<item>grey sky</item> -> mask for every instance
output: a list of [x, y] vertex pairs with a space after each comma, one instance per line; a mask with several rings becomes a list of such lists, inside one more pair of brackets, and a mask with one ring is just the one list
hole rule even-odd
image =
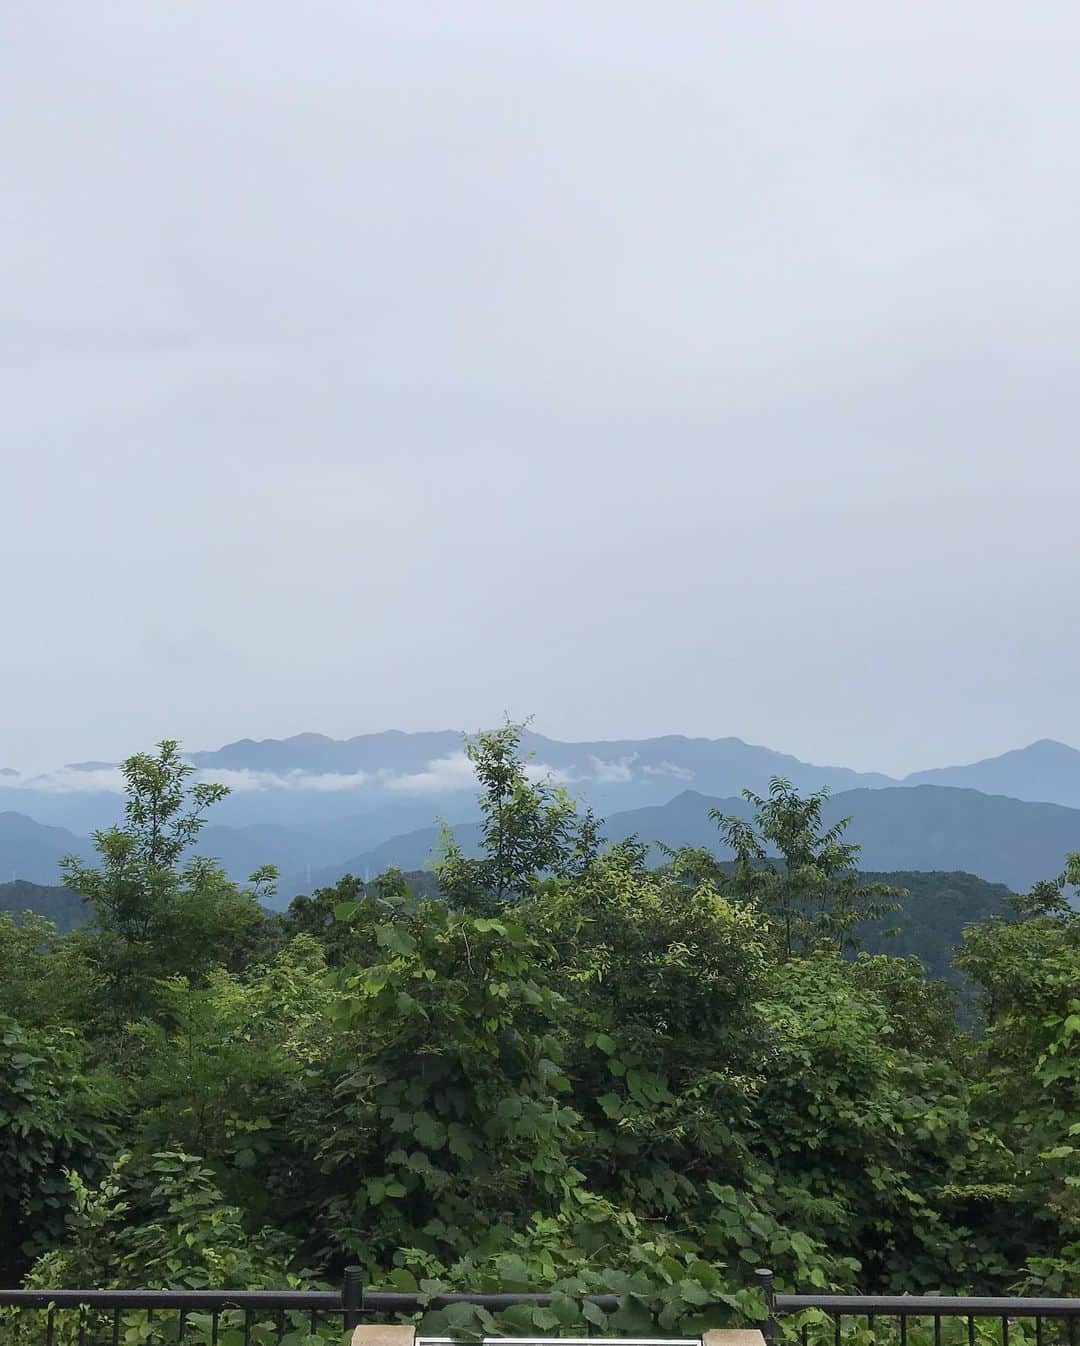
[[246, 735], [481, 725], [509, 710], [556, 737], [731, 733], [812, 759], [894, 772], [986, 755], [1046, 735], [1079, 744], [1080, 264], [1080, 88], [1074, 75], [1080, 16], [1074, 5], [794, 3], [419, 3], [34, 0], [0, 19], [2, 550], [4, 605], [0, 763], [28, 767], [129, 752], [169, 733], [194, 749]]

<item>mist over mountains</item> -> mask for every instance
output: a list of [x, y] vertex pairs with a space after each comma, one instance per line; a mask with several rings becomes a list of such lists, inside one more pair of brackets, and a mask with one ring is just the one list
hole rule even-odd
[[[706, 739], [679, 736], [570, 743], [527, 732], [522, 741], [537, 776], [552, 776], [608, 820], [604, 832], [610, 842], [632, 835], [651, 843], [705, 845], [723, 853], [708, 808], [749, 817], [742, 788], [764, 792], [772, 775], [784, 775], [802, 792], [829, 787], [826, 822], [852, 815], [851, 838], [863, 846], [862, 864], [871, 869], [961, 870], [1020, 889], [1059, 871], [1066, 850], [1080, 848], [1080, 751], [1049, 739], [972, 764], [920, 771], [903, 778], [811, 763], [734, 738]], [[338, 740], [314, 733], [283, 739], [241, 740], [188, 756], [204, 778], [223, 781], [233, 789], [201, 834], [198, 851], [218, 859], [233, 878], [244, 879], [263, 863], [275, 864], [282, 876], [278, 902], [349, 872], [374, 874], [392, 864], [414, 870], [430, 863], [439, 838], [437, 819], [447, 819], [467, 853], [478, 845], [476, 786], [459, 732], [388, 732]], [[65, 852], [90, 857], [90, 831], [119, 821], [123, 807], [122, 782], [117, 765], [93, 760], [26, 777], [8, 768], [0, 780], [0, 879], [56, 884], [58, 860]]]
[[[217, 819], [234, 827], [269, 822], [342, 835], [363, 827], [371, 844], [429, 821], [447, 805], [459, 819], [471, 808], [475, 785], [459, 731], [417, 732], [390, 731], [337, 740], [312, 732], [283, 739], [238, 740], [211, 751], [190, 752], [188, 758], [206, 777], [228, 783], [234, 792], [217, 811]], [[718, 797], [736, 796], [745, 788], [764, 791], [771, 776], [784, 775], [801, 791], [827, 787], [832, 791], [930, 784], [959, 787], [1080, 809], [1080, 750], [1048, 739], [972, 764], [923, 770], [902, 778], [838, 766], [807, 763], [794, 756], [732, 738], [708, 739], [672, 735], [642, 739], [564, 742], [526, 731], [521, 742], [537, 775], [551, 775], [603, 813], [665, 802], [685, 788]], [[69, 764], [47, 772], [21, 774], [8, 767], [0, 777], [0, 808], [24, 812], [38, 820], [83, 832], [115, 821], [121, 804], [122, 780], [116, 763], [94, 761]]]

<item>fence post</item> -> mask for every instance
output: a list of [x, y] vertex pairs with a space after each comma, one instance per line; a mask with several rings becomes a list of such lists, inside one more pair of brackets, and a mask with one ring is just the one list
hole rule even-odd
[[762, 1328], [763, 1335], [768, 1343], [774, 1343], [778, 1334], [775, 1307], [774, 1275], [772, 1269], [756, 1268], [754, 1274], [764, 1295], [766, 1310], [766, 1318]]
[[342, 1305], [344, 1312], [344, 1330], [351, 1333], [359, 1323], [364, 1300], [363, 1269], [359, 1266], [348, 1266], [344, 1271], [342, 1294]]

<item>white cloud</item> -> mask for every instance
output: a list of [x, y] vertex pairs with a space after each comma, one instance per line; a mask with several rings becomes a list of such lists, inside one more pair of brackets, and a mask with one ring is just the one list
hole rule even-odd
[[[282, 791], [297, 792], [345, 792], [366, 788], [398, 794], [437, 794], [476, 789], [477, 781], [473, 767], [464, 751], [429, 760], [419, 772], [399, 773], [384, 768], [375, 772], [316, 772], [300, 769], [282, 772], [263, 770], [209, 767], [198, 770], [194, 778], [197, 782], [221, 784], [238, 793]], [[125, 785], [120, 766], [73, 764], [35, 775], [5, 774], [5, 781], [11, 787], [51, 793], [124, 793]], [[569, 787], [589, 780], [603, 784], [628, 783], [634, 779], [637, 753], [613, 761], [590, 756], [588, 771], [582, 772], [544, 762], [528, 762], [523, 770], [532, 783], [544, 781]], [[690, 781], [695, 773], [668, 761], [639, 768], [642, 775]]]
[[655, 777], [672, 778], [685, 781], [693, 780], [695, 773], [690, 769], [668, 761], [653, 765], [646, 765], [643, 769], [643, 775]]
[[52, 793], [106, 792], [113, 793], [124, 793], [125, 783], [119, 767], [104, 767], [89, 769], [77, 766], [64, 766], [50, 771], [34, 775], [19, 775], [9, 783], [15, 788]]
[[623, 783], [630, 782], [633, 778], [633, 764], [637, 758], [637, 753], [612, 761], [608, 761], [592, 756], [590, 760], [593, 770], [593, 777], [599, 783]]
[[196, 779], [201, 782], [224, 784], [236, 792], [246, 792], [268, 790], [319, 791], [328, 792], [352, 790], [367, 784], [372, 778], [370, 774], [362, 771], [350, 773], [317, 773], [300, 770], [281, 773], [243, 769], [207, 768], [197, 773]]
[[[399, 793], [431, 794], [476, 788], [476, 778], [471, 764], [463, 751], [429, 761], [422, 771], [402, 774], [385, 769], [374, 772], [316, 772], [300, 769], [283, 772], [263, 770], [211, 767], [200, 769], [193, 778], [196, 782], [221, 784], [238, 793], [280, 791], [303, 792], [345, 792], [367, 787]], [[65, 766], [32, 776], [13, 774], [8, 782], [14, 787], [53, 793], [98, 792], [124, 793], [125, 784], [120, 767], [89, 768], [77, 766]], [[530, 779], [550, 778], [568, 781], [569, 776], [543, 764], [527, 767]]]
[[472, 764], [464, 752], [460, 751], [428, 762], [423, 771], [402, 775], [386, 772], [379, 772], [379, 782], [391, 790], [406, 793], [436, 793], [476, 787], [476, 779]]
[[579, 776], [570, 769], [556, 767], [546, 763], [527, 763], [524, 769], [524, 773], [527, 779], [534, 783], [544, 781], [557, 785], [568, 786], [580, 780]]

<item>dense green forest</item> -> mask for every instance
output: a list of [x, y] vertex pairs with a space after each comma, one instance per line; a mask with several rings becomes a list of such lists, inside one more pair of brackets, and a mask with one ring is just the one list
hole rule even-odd
[[[1080, 918], [1068, 903], [1080, 857], [988, 919], [980, 894], [956, 881], [957, 969], [974, 1012], [958, 1016], [959, 992], [913, 955], [930, 952], [942, 974], [941, 946], [885, 952], [899, 894], [893, 882], [861, 873], [844, 824], [822, 825], [822, 800], [776, 778], [749, 820], [716, 815], [717, 835], [738, 857], [723, 865], [706, 849], [672, 850], [658, 870], [635, 838], [605, 848], [601, 823], [551, 783], [529, 781], [515, 725], [470, 742], [484, 816], [484, 853], [469, 858], [447, 837], [436, 872], [414, 882], [392, 871], [366, 886], [351, 877], [270, 914], [271, 869], [238, 887], [214, 863], [186, 858], [223, 787], [194, 783], [173, 742], [128, 760], [125, 824], [95, 835], [96, 863], [66, 862], [65, 885], [88, 902], [92, 920], [64, 933], [39, 916], [0, 915], [0, 1284], [38, 1286], [272, 1286], [334, 1282], [347, 1262], [362, 1263], [369, 1283], [405, 1288], [560, 1289], [551, 1309], [524, 1308], [497, 1325], [550, 1331], [589, 1322], [615, 1330], [695, 1330], [712, 1300], [736, 1320], [760, 1313], [752, 1267], [771, 1264], [781, 1289], [1080, 1293]], [[428, 1317], [427, 1330], [496, 1325], [466, 1308]], [[574, 1298], [589, 1290], [616, 1290], [624, 1305], [611, 1321]], [[910, 875], [911, 902], [941, 902]]]

